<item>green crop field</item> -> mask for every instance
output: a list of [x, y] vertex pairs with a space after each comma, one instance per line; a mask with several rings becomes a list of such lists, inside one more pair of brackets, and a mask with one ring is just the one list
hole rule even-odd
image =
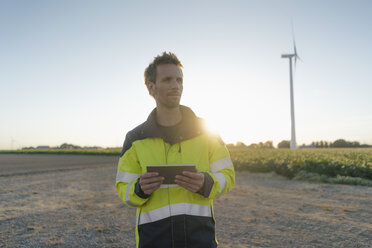
[[274, 171], [278, 174], [285, 176], [291, 179], [307, 180], [320, 182], [350, 184], [372, 186], [372, 149], [368, 148], [356, 148], [342, 149], [338, 148], [320, 149], [299, 149], [295, 150], [283, 149], [254, 149], [233, 147], [229, 149], [236, 170], [247, 170], [253, 172], [269, 172]]
[[[309, 149], [299, 149], [295, 150], [285, 149], [256, 149], [233, 147], [229, 147], [229, 149], [236, 171], [267, 172], [275, 172], [278, 174], [294, 180], [305, 180], [317, 182], [332, 183], [349, 184], [367, 186], [372, 186], [372, 148], [345, 148]], [[97, 155], [113, 155], [117, 156], [121, 153], [121, 148], [112, 148], [108, 149], [47, 149], [45, 150], [37, 149], [6, 151], [0, 151], [0, 153], [57, 154], [74, 154]]]

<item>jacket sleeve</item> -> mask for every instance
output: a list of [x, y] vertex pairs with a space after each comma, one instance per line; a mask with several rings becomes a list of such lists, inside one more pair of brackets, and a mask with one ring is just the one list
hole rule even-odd
[[205, 173], [205, 181], [203, 189], [203, 194], [204, 196], [212, 199], [219, 198], [226, 193], [230, 191], [234, 187], [235, 181], [235, 173], [233, 165], [228, 149], [219, 136], [211, 136], [209, 144], [209, 151], [210, 171]]
[[116, 179], [116, 190], [117, 188], [119, 198], [124, 202], [124, 204], [130, 207], [139, 207], [145, 203], [148, 199], [149, 195], [144, 194], [139, 185], [139, 178], [142, 172], [141, 166], [140, 166], [135, 148], [129, 138], [130, 134], [127, 134], [126, 139], [124, 143], [122, 154], [119, 159], [117, 172]]

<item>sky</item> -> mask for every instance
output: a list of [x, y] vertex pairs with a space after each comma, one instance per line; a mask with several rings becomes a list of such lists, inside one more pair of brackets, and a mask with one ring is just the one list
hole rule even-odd
[[372, 72], [371, 68], [372, 48], [372, 2], [367, 0], [345, 1], [341, 0], [289, 1], [221, 1], [217, 0], [195, 1], [87, 1], [77, 0], [55, 1], [1, 0], [0, 8], [0, 149], [17, 149], [22, 147], [43, 145], [56, 146], [66, 142], [83, 146], [122, 147], [126, 133], [144, 121], [155, 106], [154, 100], [149, 96], [143, 80], [143, 72], [155, 56], [165, 51], [175, 52], [184, 66], [184, 88], [181, 104], [188, 106], [200, 117], [204, 118], [212, 129], [218, 132], [226, 143], [243, 142], [247, 144], [271, 140], [276, 144], [282, 140], [289, 140], [291, 133], [290, 107], [289, 68], [288, 59], [282, 59], [280, 54], [293, 53], [292, 22], [298, 54], [303, 62], [297, 61], [294, 76], [294, 95], [297, 145], [320, 140], [334, 141], [338, 138], [372, 144]]

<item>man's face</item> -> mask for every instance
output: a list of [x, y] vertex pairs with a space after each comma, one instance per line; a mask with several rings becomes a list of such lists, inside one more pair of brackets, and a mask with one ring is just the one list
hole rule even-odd
[[156, 77], [156, 83], [149, 82], [147, 86], [151, 95], [155, 98], [157, 104], [167, 108], [174, 108], [179, 106], [180, 101], [183, 89], [183, 74], [181, 69], [177, 66], [173, 64], [164, 64], [157, 66]]

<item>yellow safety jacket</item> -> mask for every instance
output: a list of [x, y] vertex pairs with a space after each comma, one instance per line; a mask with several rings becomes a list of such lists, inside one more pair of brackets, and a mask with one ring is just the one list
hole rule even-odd
[[[202, 119], [196, 117], [192, 110], [184, 106], [180, 106], [182, 121], [177, 125], [175, 134], [172, 138], [166, 136], [156, 121], [156, 108], [152, 111], [146, 122], [127, 133], [122, 152], [119, 160], [116, 181], [116, 186], [119, 196], [128, 207], [137, 207], [136, 216], [136, 239], [137, 247], [185, 247], [200, 248], [217, 247], [217, 241], [215, 237], [215, 221], [213, 213], [213, 199], [218, 198], [231, 190], [235, 183], [235, 177], [234, 168], [227, 149], [219, 137], [206, 131]], [[144, 194], [139, 185], [139, 176], [147, 171], [146, 165], [160, 165], [162, 164], [195, 164], [197, 169], [205, 175], [205, 184], [199, 193], [193, 193], [178, 185], [164, 184], [150, 195]]]

